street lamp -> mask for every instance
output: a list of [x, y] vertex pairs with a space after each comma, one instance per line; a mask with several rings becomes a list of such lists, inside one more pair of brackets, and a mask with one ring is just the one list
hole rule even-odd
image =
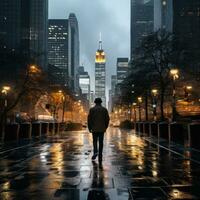
[[66, 95], [62, 92], [64, 91], [60, 90], [57, 92], [61, 95], [62, 95], [63, 106], [62, 111], [62, 123], [64, 123], [65, 113], [66, 99]]
[[7, 97], [8, 93], [11, 89], [11, 87], [6, 85], [7, 86], [3, 86], [1, 92], [1, 93], [5, 95], [4, 108], [4, 112], [3, 123], [2, 136], [3, 140], [5, 136], [5, 126], [7, 122], [7, 113], [6, 109], [8, 105], [7, 101]]
[[141, 109], [142, 97], [138, 97], [137, 99], [138, 101], [139, 115], [139, 121], [141, 121]]
[[184, 87], [184, 91], [185, 95], [184, 93], [185, 99], [187, 101], [189, 101], [189, 97], [190, 93], [189, 92], [194, 88], [190, 85]]
[[35, 74], [40, 72], [40, 68], [39, 70], [38, 66], [34, 65], [30, 65], [29, 68], [29, 73], [31, 73]]
[[137, 121], [136, 110], [137, 103], [134, 102], [132, 105], [133, 105], [134, 113], [134, 121], [136, 122]]
[[151, 93], [152, 91], [153, 101], [153, 106], [152, 104], [153, 108], [154, 121], [158, 120], [157, 119], [157, 100], [158, 90], [156, 89], [152, 89]]
[[5, 96], [5, 100], [4, 105], [6, 109], [7, 106], [7, 96], [8, 92], [12, 89], [11, 88], [10, 86], [3, 86], [2, 89], [2, 94], [6, 95]]
[[179, 76], [179, 70], [177, 69], [172, 69], [171, 68], [170, 73], [172, 77], [173, 83], [173, 95], [172, 110], [172, 120], [175, 121], [176, 119], [176, 113], [177, 115], [176, 106], [176, 87], [175, 82], [177, 78], [178, 80]]

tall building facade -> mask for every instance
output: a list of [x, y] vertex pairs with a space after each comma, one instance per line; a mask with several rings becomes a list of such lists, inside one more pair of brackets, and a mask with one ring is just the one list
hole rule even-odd
[[[48, 53], [49, 73], [54, 77], [52, 80], [53, 84], [57, 85], [68, 86], [69, 86], [69, 68], [68, 61], [69, 63], [68, 54], [69, 54], [68, 49], [68, 20], [62, 19], [51, 19], [50, 21], [49, 19], [48, 36]], [[52, 65], [55, 66], [53, 71], [52, 69], [53, 69]]]
[[153, 32], [154, 12], [154, 4], [153, 0], [131, 0], [131, 51], [130, 49], [131, 55], [131, 59], [133, 60], [136, 53], [137, 46], [138, 47], [139, 47], [142, 40], [142, 39], [150, 33]]
[[109, 103], [108, 104], [109, 112], [112, 112], [114, 102], [115, 102], [116, 87], [117, 85], [117, 76], [116, 75], [112, 75], [111, 78], [111, 89], [109, 91]]
[[69, 41], [68, 45], [69, 49], [69, 67], [70, 83], [70, 87], [74, 92], [78, 92], [79, 88], [78, 81], [78, 77], [79, 59], [79, 51], [80, 46], [79, 37], [79, 32], [78, 21], [75, 14], [73, 13], [72, 12], [69, 16], [68, 23], [69, 37]]
[[188, 69], [199, 76], [200, 72], [200, 68], [199, 63], [193, 63], [193, 60], [191, 60], [192, 54], [199, 52], [200, 46], [200, 1], [198, 0], [155, 0], [155, 14], [154, 19], [155, 23], [154, 30], [164, 29], [169, 32], [173, 33], [180, 42], [182, 42], [184, 47], [187, 54], [184, 59], [187, 63]]
[[174, 0], [173, 3], [173, 32], [176, 37], [183, 43], [185, 48], [187, 52], [187, 55], [185, 55], [185, 60], [187, 63], [185, 67], [188, 68], [185, 70], [188, 70], [194, 74], [199, 81], [200, 79], [200, 64], [199, 59], [200, 55], [199, 51], [200, 47], [200, 1], [198, 0]]
[[10, 51], [18, 53], [24, 56], [33, 63], [38, 65], [45, 70], [47, 69], [47, 42], [48, 20], [48, 0], [0, 0], [0, 36], [1, 48], [3, 48], [7, 51]]
[[99, 44], [99, 48], [96, 53], [95, 64], [95, 97], [101, 98], [103, 102], [103, 105], [106, 106], [106, 62], [105, 53], [103, 49], [102, 48], [102, 42], [100, 39]]
[[127, 77], [129, 69], [129, 59], [127, 58], [117, 58], [117, 84], [118, 84], [122, 83], [125, 78]]
[[154, 0], [154, 31], [157, 31], [161, 29], [164, 30], [168, 31], [172, 31], [172, 26], [173, 12], [172, 8], [173, 0]]
[[90, 103], [90, 91], [91, 93], [90, 86], [90, 77], [87, 71], [86, 73], [84, 70], [84, 67], [80, 66], [82, 67], [79, 67], [79, 84], [81, 91], [81, 93], [86, 95], [87, 97], [87, 99]]
[[194, 49], [200, 48], [200, 1], [198, 0], [189, 0], [191, 1], [183, 0], [174, 0], [173, 3], [173, 12], [172, 29], [174, 34], [179, 38], [186, 40], [187, 45]]

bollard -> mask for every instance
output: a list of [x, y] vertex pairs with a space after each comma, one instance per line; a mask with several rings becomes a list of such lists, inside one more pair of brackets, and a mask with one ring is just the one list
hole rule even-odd
[[131, 128], [134, 129], [135, 129], [135, 123], [133, 122], [131, 122]]
[[140, 133], [144, 133], [144, 129], [143, 122], [139, 122], [140, 132]]
[[158, 124], [155, 122], [151, 122], [150, 124], [151, 136], [159, 137], [158, 136]]
[[32, 130], [31, 132], [32, 127], [31, 123], [28, 122], [20, 124], [19, 131], [19, 139], [31, 139], [31, 134]]
[[53, 122], [49, 123], [49, 133], [51, 136], [55, 135], [55, 123], [51, 123]]
[[165, 139], [169, 141], [170, 140], [169, 131], [169, 124], [166, 122], [160, 122], [158, 126], [158, 132], [160, 137]]
[[136, 132], [139, 132], [139, 124], [140, 123], [136, 122]]
[[60, 124], [56, 122], [55, 125], [55, 134], [59, 134], [60, 130]]
[[189, 143], [191, 146], [191, 147], [195, 148], [200, 149], [200, 123], [196, 122], [193, 123], [189, 124], [188, 125], [188, 133]]
[[143, 127], [145, 135], [149, 136], [150, 132], [149, 129], [149, 122], [145, 122], [144, 125], [144, 129]]
[[32, 136], [35, 137], [41, 137], [41, 123], [39, 122], [33, 122], [32, 125]]
[[182, 144], [184, 145], [186, 140], [188, 140], [187, 127], [186, 128], [185, 124], [174, 122], [172, 123], [170, 123], [169, 126], [170, 140], [174, 142], [178, 142], [176, 143]]
[[65, 131], [66, 127], [66, 123], [60, 123], [60, 131], [63, 131], [61, 132]]
[[5, 142], [14, 141], [16, 140], [17, 142], [19, 135], [19, 125], [18, 123], [15, 123], [11, 124], [7, 124], [5, 127], [5, 134], [3, 140]]
[[42, 122], [41, 125], [41, 134], [45, 136], [48, 136], [49, 134], [49, 123], [47, 122]]

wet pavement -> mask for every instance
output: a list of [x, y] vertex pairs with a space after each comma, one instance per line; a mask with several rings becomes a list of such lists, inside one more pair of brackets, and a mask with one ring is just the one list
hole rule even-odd
[[116, 128], [110, 128], [105, 136], [103, 164], [102, 168], [97, 162], [91, 162], [92, 150], [92, 139], [91, 135], [85, 131], [77, 132], [66, 132], [59, 136], [49, 138], [20, 145], [0, 146], [0, 199], [7, 200], [27, 200], [31, 199], [49, 200], [53, 199], [64, 200], [110, 200], [153, 199], [200, 199], [200, 165], [197, 160], [191, 158], [191, 151], [180, 147], [180, 151], [173, 149], [168, 149], [164, 141], [161, 145], [157, 145], [156, 140], [139, 136], [132, 131], [121, 131]]

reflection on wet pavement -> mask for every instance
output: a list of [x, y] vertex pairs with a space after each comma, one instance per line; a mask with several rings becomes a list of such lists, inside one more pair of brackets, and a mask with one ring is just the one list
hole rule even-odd
[[38, 142], [34, 142], [21, 148], [9, 151], [8, 147], [1, 148], [0, 151], [1, 156], [0, 161], [0, 199], [7, 200], [45, 199], [74, 200], [108, 200], [112, 199], [117, 200], [146, 199], [200, 199], [200, 169], [199, 164], [189, 159], [191, 152], [185, 152], [187, 155], [182, 156], [152, 143], [151, 140], [137, 136], [134, 132], [122, 131], [113, 128], [108, 131], [105, 137], [103, 165], [99, 166], [98, 162], [91, 162], [92, 150], [92, 139], [91, 135], [85, 131], [79, 132], [67, 132], [58, 137], [51, 138]]

